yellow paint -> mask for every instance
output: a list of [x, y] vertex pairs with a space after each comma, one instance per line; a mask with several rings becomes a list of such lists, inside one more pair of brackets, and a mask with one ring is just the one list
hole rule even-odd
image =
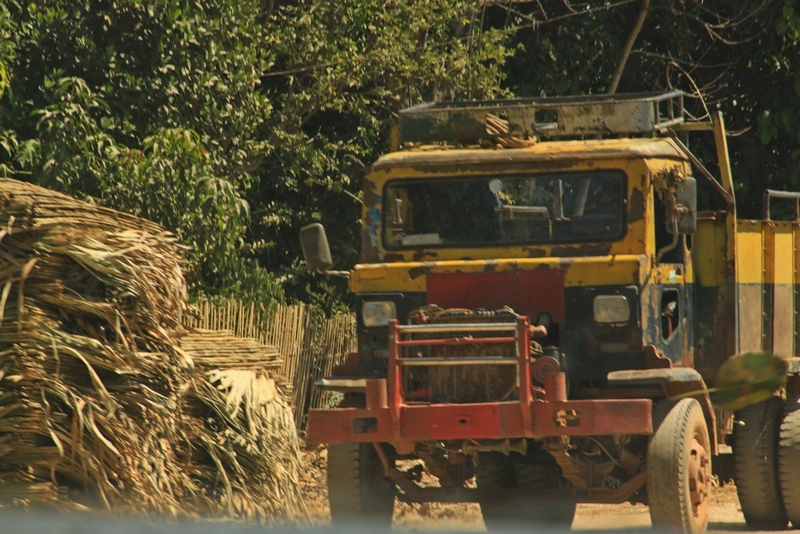
[[621, 159], [670, 158], [683, 160], [687, 159], [669, 138], [621, 138], [617, 139], [559, 141], [541, 142], [525, 148], [496, 150], [483, 148], [469, 148], [434, 145], [426, 145], [415, 149], [392, 152], [382, 157], [373, 165], [373, 169], [381, 169], [397, 166], [413, 165], [419, 162], [432, 167], [440, 163], [437, 159], [451, 162], [478, 161], [517, 161], [536, 158], [569, 159], [575, 160], [584, 159], [595, 161], [612, 158]]
[[[694, 266], [692, 261], [687, 261], [684, 274], [684, 282], [688, 283], [693, 284], [695, 283], [695, 279]], [[685, 257], [689, 257], [690, 252], [687, 250], [685, 253]]]
[[583, 286], [643, 284], [646, 260], [643, 255], [624, 255], [623, 256], [581, 257], [568, 259], [550, 258], [526, 259], [515, 260], [505, 259], [489, 262], [480, 260], [458, 261], [415, 262], [374, 265], [357, 265], [351, 273], [350, 288], [354, 293], [371, 292], [404, 291], [424, 292], [426, 288], [426, 274], [498, 272], [507, 271], [527, 271], [539, 269], [554, 269], [562, 272], [566, 287]]
[[794, 255], [792, 229], [792, 224], [787, 222], [773, 222], [774, 234], [774, 276], [773, 283], [780, 284], [792, 284], [794, 279]]
[[[651, 174], [670, 169], [690, 173], [688, 163], [681, 158], [669, 139], [616, 139], [541, 143], [525, 149], [503, 150], [435, 148], [427, 147], [414, 151], [403, 151], [386, 155], [374, 165], [368, 179], [380, 199], [387, 181], [397, 179], [485, 175], [489, 173], [497, 176], [540, 173], [621, 170], [627, 175], [627, 196], [629, 204], [635, 193], [642, 195], [644, 202], [643, 216], [639, 220], [629, 221], [625, 236], [620, 240], [587, 244], [522, 245], [474, 248], [452, 248], [420, 247], [413, 249], [388, 250], [382, 245], [382, 220], [374, 227], [379, 239], [378, 255], [383, 261], [408, 263], [421, 260], [442, 261], [512, 258], [560, 257], [564, 258], [603, 255], [655, 254], [652, 231], [653, 203], [650, 179]], [[370, 220], [370, 210], [385, 208], [378, 200], [375, 205], [364, 205], [363, 220]], [[631, 151], [637, 154], [653, 154], [648, 158], [641, 156], [633, 157]], [[602, 249], [589, 250], [592, 245], [601, 245]], [[487, 160], [492, 160], [491, 170], [487, 171]], [[533, 157], [543, 161], [528, 161]]]
[[762, 282], [763, 270], [763, 263], [762, 263], [764, 252], [762, 230], [760, 221], [738, 221], [737, 227], [736, 238], [737, 257], [736, 260], [736, 274], [737, 282], [741, 284], [758, 284]]
[[697, 231], [693, 237], [693, 262], [697, 283], [705, 287], [723, 287], [726, 283], [728, 274], [725, 258], [727, 235], [725, 226], [712, 220], [705, 221], [700, 220], [697, 227]]
[[800, 284], [800, 225], [799, 223], [792, 224], [793, 243], [794, 257], [795, 255], [794, 266], [794, 275], [793, 280], [795, 284]]
[[654, 284], [683, 284], [685, 281], [685, 272], [682, 264], [661, 264], [654, 267], [650, 272], [649, 283]]

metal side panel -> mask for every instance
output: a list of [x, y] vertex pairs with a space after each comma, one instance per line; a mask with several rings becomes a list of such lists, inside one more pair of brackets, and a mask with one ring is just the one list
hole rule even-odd
[[772, 257], [772, 313], [766, 313], [772, 317], [772, 350], [774, 354], [785, 357], [793, 356], [795, 352], [794, 341], [794, 320], [795, 298], [793, 281], [795, 268], [794, 261], [795, 257], [794, 242], [792, 232], [793, 223], [788, 222], [773, 222], [772, 226], [774, 247]]
[[692, 258], [695, 278], [694, 295], [694, 308], [695, 330], [695, 367], [703, 376], [707, 382], [713, 381], [719, 367], [728, 357], [736, 352], [733, 346], [736, 342], [736, 287], [732, 279], [734, 275], [730, 267], [729, 254], [728, 221], [726, 212], [699, 212], [697, 231], [693, 237]]
[[764, 293], [763, 288], [765, 245], [761, 221], [749, 221], [739, 220], [737, 226], [736, 240], [737, 244], [737, 264], [739, 344], [740, 352], [761, 351], [764, 347]]

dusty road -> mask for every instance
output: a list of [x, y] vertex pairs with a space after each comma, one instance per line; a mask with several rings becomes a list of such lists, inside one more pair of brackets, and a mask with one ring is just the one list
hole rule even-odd
[[[182, 521], [153, 519], [146, 521], [101, 514], [58, 514], [50, 510], [24, 509], [16, 508], [0, 509], [0, 533], [95, 534], [248, 534], [281, 533], [373, 534], [374, 530], [370, 525], [355, 524], [334, 528], [328, 527], [329, 517], [325, 476], [326, 452], [323, 448], [304, 452], [305, 466], [303, 484], [307, 504], [312, 520], [311, 524], [278, 526], [248, 525], [225, 521]], [[486, 530], [478, 506], [469, 504], [453, 505], [415, 505], [395, 504], [394, 530], [409, 532], [478, 532]], [[571, 530], [586, 534], [616, 532], [658, 534], [651, 530], [648, 511], [645, 506], [619, 505], [579, 505]], [[735, 487], [731, 484], [718, 489], [712, 501], [710, 531], [733, 533], [747, 531], [739, 508]], [[534, 528], [529, 525], [509, 525], [507, 534], [557, 534], [563, 530]]]
[[[466, 532], [486, 530], [477, 504], [464, 504], [448, 505], [439, 503], [410, 505], [399, 502], [395, 505], [394, 530]], [[634, 531], [652, 528], [647, 506], [624, 504], [619, 505], [579, 504], [571, 530], [585, 532]], [[304, 453], [304, 483], [305, 499], [314, 524], [326, 525], [330, 518], [328, 507], [325, 474], [327, 454], [324, 448], [309, 448]], [[710, 530], [718, 532], [740, 532], [747, 531], [734, 484], [726, 484], [714, 491], [711, 510]]]
[[[485, 527], [478, 506], [473, 504], [453, 505], [414, 505], [396, 504], [394, 521], [395, 529], [427, 531], [484, 531]], [[651, 525], [648, 508], [643, 505], [622, 504], [618, 505], [588, 504], [580, 504], [577, 508], [576, 515], [572, 525], [572, 531], [599, 532], [651, 529]], [[717, 489], [713, 498], [709, 530], [721, 532], [739, 532], [747, 530], [739, 505], [735, 487], [730, 484]]]

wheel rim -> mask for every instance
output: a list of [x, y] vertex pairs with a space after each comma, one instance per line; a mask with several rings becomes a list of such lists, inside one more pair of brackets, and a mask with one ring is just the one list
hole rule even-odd
[[706, 449], [701, 441], [702, 437], [697, 434], [695, 434], [692, 440], [690, 452], [689, 467], [689, 486], [692, 508], [695, 520], [699, 523], [703, 523], [708, 515], [711, 476], [710, 469], [710, 460]]

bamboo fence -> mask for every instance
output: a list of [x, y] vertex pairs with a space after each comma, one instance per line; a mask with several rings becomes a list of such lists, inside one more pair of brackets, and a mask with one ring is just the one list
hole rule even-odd
[[309, 409], [328, 406], [332, 402], [331, 394], [325, 394], [312, 386], [318, 379], [331, 374], [335, 365], [343, 362], [347, 354], [356, 350], [355, 322], [354, 314], [340, 314], [324, 319], [316, 308], [304, 304], [286, 305], [270, 310], [251, 304], [247, 305], [233, 299], [219, 303], [203, 301], [196, 305], [197, 313], [195, 317], [188, 319], [188, 326], [212, 330], [227, 330], [236, 336], [254, 338], [263, 343], [277, 348], [283, 360], [283, 365], [280, 372], [293, 386], [293, 399], [296, 427], [301, 430], [305, 428], [306, 415]]

